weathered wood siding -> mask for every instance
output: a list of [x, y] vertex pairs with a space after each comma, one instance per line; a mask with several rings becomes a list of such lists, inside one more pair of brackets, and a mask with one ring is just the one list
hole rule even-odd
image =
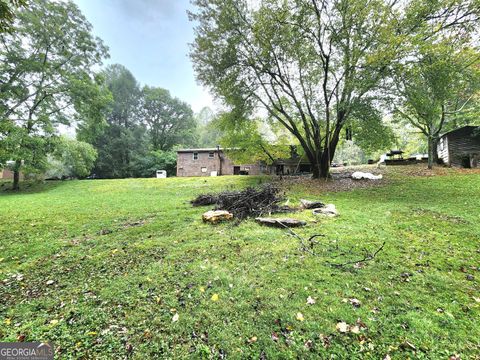
[[437, 150], [438, 158], [442, 160], [444, 164], [450, 164], [449, 154], [448, 147], [448, 138], [447, 136], [443, 136], [439, 141], [437, 146]]
[[[474, 160], [480, 156], [480, 136], [473, 136], [476, 129], [474, 126], [467, 126], [446, 134], [439, 140], [446, 139], [446, 144], [445, 149], [449, 152], [445, 155], [442, 151], [442, 159], [447, 155], [447, 161], [443, 161], [448, 165], [461, 167], [465, 165], [466, 158], [470, 162], [470, 166], [476, 166], [477, 162]], [[439, 152], [441, 147], [439, 142]]]

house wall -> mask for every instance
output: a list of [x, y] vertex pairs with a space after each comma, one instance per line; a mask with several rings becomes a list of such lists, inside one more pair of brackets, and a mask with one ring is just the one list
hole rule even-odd
[[448, 143], [448, 160], [447, 164], [451, 166], [455, 166], [460, 167], [464, 166], [463, 159], [466, 157], [470, 158], [471, 166], [475, 166], [476, 162], [475, 160], [480, 156], [480, 137], [473, 137], [473, 128], [469, 127], [461, 129], [458, 131], [444, 135], [446, 136]]
[[[0, 169], [0, 179], [9, 180], [13, 180], [14, 175], [12, 170], [7, 169]], [[20, 179], [21, 181], [25, 178], [24, 177], [23, 173], [20, 173]]]
[[[213, 158], [209, 158], [209, 152], [198, 152], [198, 159], [196, 160], [193, 159], [193, 152], [177, 152], [177, 176], [210, 176], [211, 172], [214, 171], [220, 172], [220, 165], [219, 154], [215, 150]], [[206, 171], [202, 171], [202, 167], [206, 169]]]
[[[209, 152], [198, 151], [198, 159], [193, 160], [193, 152], [177, 152], [177, 176], [181, 177], [198, 176], [210, 176], [212, 171], [217, 171], [217, 175], [234, 175], [234, 166], [239, 166], [241, 172], [248, 172], [249, 175], [257, 175], [269, 173], [268, 167], [260, 164], [236, 164], [229, 159], [223, 152], [214, 151], [214, 158], [209, 158]], [[203, 167], [206, 171], [201, 171]]]

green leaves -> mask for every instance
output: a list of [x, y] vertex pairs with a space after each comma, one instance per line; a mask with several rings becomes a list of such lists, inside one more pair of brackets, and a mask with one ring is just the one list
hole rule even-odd
[[90, 33], [91, 27], [74, 2], [54, 2], [43, 0], [37, 0], [29, 3], [28, 7], [20, 9], [17, 14], [18, 20], [13, 27], [11, 33], [0, 34], [3, 45], [0, 49], [0, 134], [1, 148], [6, 149], [8, 160], [15, 160], [30, 171], [43, 171], [47, 154], [52, 151], [55, 145], [54, 139], [60, 125], [69, 125], [73, 120], [82, 121], [80, 114], [87, 114], [84, 104], [86, 96], [90, 99], [92, 104], [97, 104], [96, 111], [100, 108], [102, 94], [98, 90], [92, 69], [107, 55], [107, 50], [101, 41]]

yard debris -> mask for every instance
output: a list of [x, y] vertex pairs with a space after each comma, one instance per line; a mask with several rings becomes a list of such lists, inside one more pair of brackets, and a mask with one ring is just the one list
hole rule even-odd
[[308, 305], [312, 305], [315, 304], [315, 300], [310, 296], [309, 295], [306, 302]]
[[379, 180], [383, 178], [384, 177], [380, 174], [381, 175], [375, 175], [371, 173], [357, 171], [353, 173], [352, 173], [351, 177], [355, 180], [367, 179], [368, 180]]
[[306, 221], [294, 219], [292, 218], [265, 218], [259, 217], [254, 220], [257, 222], [268, 226], [279, 227], [295, 227], [304, 226], [306, 225]]
[[192, 206], [215, 205], [214, 210], [224, 210], [233, 214], [235, 218], [241, 220], [249, 217], [260, 216], [267, 214], [293, 211], [293, 209], [287, 206], [282, 206], [279, 204], [283, 199], [280, 195], [280, 189], [275, 185], [269, 183], [259, 187], [249, 187], [240, 191], [226, 191], [215, 194], [209, 194], [201, 195], [191, 201]]
[[304, 209], [310, 209], [321, 208], [325, 206], [326, 205], [322, 202], [318, 200], [314, 200], [314, 201], [304, 199], [300, 199], [301, 207]]
[[314, 208], [311, 212], [315, 215], [324, 215], [330, 217], [335, 217], [339, 215], [334, 204], [327, 204], [320, 208]]
[[179, 319], [179, 315], [180, 314], [176, 313], [175, 314], [172, 318], [172, 322], [177, 322]]
[[233, 218], [233, 214], [227, 211], [223, 210], [213, 210], [205, 212], [202, 216], [202, 218], [204, 222], [209, 222], [215, 224], [222, 221], [230, 220]]
[[202, 195], [199, 195], [198, 197], [191, 201], [192, 206], [199, 206], [214, 205], [217, 201], [217, 196], [213, 194], [206, 194]]

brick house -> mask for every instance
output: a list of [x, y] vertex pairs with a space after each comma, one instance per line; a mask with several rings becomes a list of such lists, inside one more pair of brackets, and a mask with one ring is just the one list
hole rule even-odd
[[216, 148], [182, 149], [177, 151], [177, 176], [181, 177], [223, 175], [258, 175], [271, 173], [271, 167], [261, 162], [254, 164], [238, 164], [229, 159], [222, 149], [218, 147]]

